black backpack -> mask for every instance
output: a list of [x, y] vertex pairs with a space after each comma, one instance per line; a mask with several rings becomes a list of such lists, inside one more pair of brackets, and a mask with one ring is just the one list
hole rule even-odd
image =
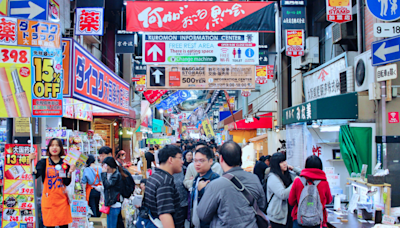
[[135, 187], [135, 183], [132, 176], [127, 169], [123, 168], [124, 173], [128, 176], [125, 179], [121, 178], [122, 179], [120, 189], [121, 196], [124, 198], [128, 198], [133, 194]]

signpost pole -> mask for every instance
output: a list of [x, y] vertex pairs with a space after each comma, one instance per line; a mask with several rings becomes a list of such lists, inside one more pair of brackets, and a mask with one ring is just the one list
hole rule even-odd
[[383, 163], [383, 169], [387, 169], [387, 158], [386, 139], [386, 95], [386, 81], [382, 81], [381, 84], [381, 89], [382, 115], [382, 141]]
[[281, 53], [281, 39], [282, 41], [281, 34], [282, 34], [281, 29], [281, 22], [280, 11], [279, 2], [275, 3], [275, 5], [276, 9], [275, 10], [276, 31], [275, 35], [276, 45], [277, 54], [276, 63], [277, 70], [278, 90], [278, 96], [277, 123], [278, 127], [281, 128], [282, 126], [282, 97], [282, 79], [281, 58], [282, 60]]

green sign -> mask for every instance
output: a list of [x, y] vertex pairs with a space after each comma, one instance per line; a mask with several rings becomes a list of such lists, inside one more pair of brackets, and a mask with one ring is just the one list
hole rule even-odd
[[283, 110], [282, 116], [282, 120], [283, 125], [295, 123], [306, 122], [315, 120], [332, 119], [358, 119], [358, 94], [355, 92], [349, 93], [315, 100], [308, 102], [289, 108]]
[[146, 141], [147, 144], [154, 144], [152, 145], [157, 144], [171, 144], [171, 140], [167, 138], [147, 138]]

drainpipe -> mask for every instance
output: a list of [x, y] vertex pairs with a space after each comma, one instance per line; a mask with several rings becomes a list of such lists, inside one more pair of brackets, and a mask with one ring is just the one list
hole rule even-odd
[[242, 114], [243, 119], [245, 119], [247, 117], [248, 113], [248, 97], [246, 97], [242, 96], [242, 101], [243, 105]]
[[381, 92], [382, 118], [382, 141], [383, 165], [383, 169], [387, 169], [387, 158], [386, 139], [386, 96], [387, 98], [386, 91], [386, 81], [382, 81], [384, 82], [381, 82]]
[[281, 20], [279, 6], [279, 0], [275, 5], [275, 37], [277, 54], [276, 63], [277, 70], [278, 92], [278, 97], [277, 120], [277, 124], [280, 130], [282, 127], [282, 108], [283, 106], [282, 101], [283, 103], [282, 94], [282, 71], [281, 67], [282, 63], [281, 62], [282, 58], [281, 53]]
[[361, 54], [363, 52], [362, 47], [362, 35], [360, 34], [364, 34], [362, 32], [362, 25], [361, 8], [361, 4], [362, 0], [358, 0], [356, 1], [357, 13], [357, 38], [358, 54]]

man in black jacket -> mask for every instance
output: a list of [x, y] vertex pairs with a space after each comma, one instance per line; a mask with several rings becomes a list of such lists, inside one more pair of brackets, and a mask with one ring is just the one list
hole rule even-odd
[[271, 156], [269, 155], [267, 156], [263, 156], [261, 157], [259, 162], [255, 165], [253, 173], [257, 175], [261, 183], [264, 179], [265, 175], [265, 171], [269, 166], [269, 164]]

